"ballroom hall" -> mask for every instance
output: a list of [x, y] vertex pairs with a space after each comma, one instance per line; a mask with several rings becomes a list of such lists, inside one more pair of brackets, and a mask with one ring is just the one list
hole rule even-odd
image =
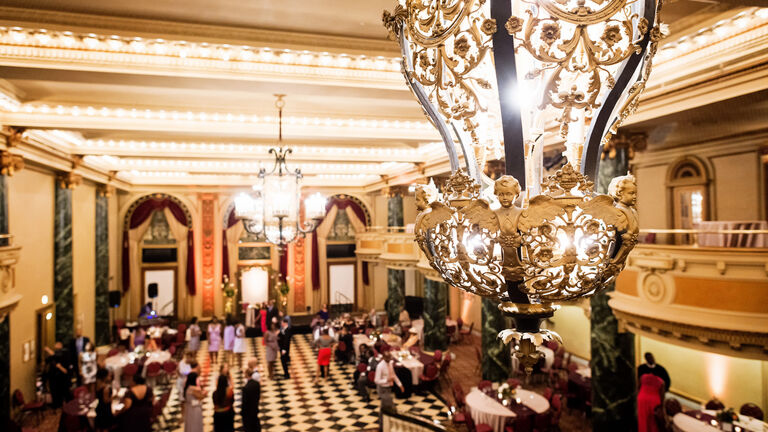
[[768, 432], [768, 1], [747, 0], [1, 0], [0, 5], [0, 431], [17, 432], [583, 432]]

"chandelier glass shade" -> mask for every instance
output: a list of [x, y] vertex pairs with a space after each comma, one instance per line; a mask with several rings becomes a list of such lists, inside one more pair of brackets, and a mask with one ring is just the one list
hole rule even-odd
[[[275, 165], [269, 173], [263, 167], [258, 174], [260, 182], [253, 186], [254, 193], [235, 196], [235, 216], [242, 221], [245, 229], [248, 233], [265, 237], [267, 242], [277, 245], [282, 251], [286, 245], [314, 230], [325, 214], [326, 199], [318, 193], [313, 194], [302, 202], [301, 180], [302, 176], [300, 169], [289, 171], [285, 159], [293, 150], [281, 147], [268, 150], [275, 156]], [[282, 95], [278, 95], [279, 123], [279, 144], [282, 144], [282, 109], [284, 105]], [[302, 219], [302, 206], [305, 214]]]
[[[593, 295], [615, 279], [637, 241], [636, 184], [631, 174], [613, 179], [608, 194], [595, 193], [593, 181], [599, 169], [601, 147], [635, 109], [651, 70], [651, 62], [664, 29], [658, 22], [658, 0], [401, 0], [392, 13], [384, 12], [383, 20], [393, 38], [400, 43], [405, 80], [444, 140], [453, 172], [441, 193], [431, 184], [417, 190], [416, 240], [432, 266], [451, 286], [499, 301], [499, 308], [514, 319], [515, 328], [499, 333], [528, 372], [539, 358], [538, 346], [547, 340], [560, 340], [556, 333], [539, 328], [542, 320], [553, 315], [557, 303]], [[549, 134], [564, 140], [568, 163], [553, 175], [544, 176], [543, 160], [544, 138]], [[504, 159], [506, 174], [492, 182], [479, 168], [492, 159]], [[459, 165], [459, 153], [463, 156], [464, 166]]]

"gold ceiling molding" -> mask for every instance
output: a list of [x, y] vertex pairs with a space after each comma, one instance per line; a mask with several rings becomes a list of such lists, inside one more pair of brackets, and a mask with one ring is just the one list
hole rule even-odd
[[404, 89], [397, 59], [391, 57], [341, 54], [318, 51], [279, 49], [272, 47], [240, 45], [133, 37], [114, 35], [5, 26], [0, 28], [0, 63], [14, 66], [57, 67], [127, 73], [136, 73], [138, 68], [144, 68], [153, 72], [176, 76], [209, 76], [253, 80], [277, 79], [283, 81], [315, 81], [322, 78], [324, 84], [343, 85], [355, 84], [373, 88]]
[[[138, 107], [123, 107], [63, 105], [52, 105], [36, 103], [25, 103], [11, 111], [0, 111], [0, 122], [8, 124], [22, 124], [30, 127], [121, 130], [163, 131], [220, 133], [224, 126], [229, 133], [240, 133], [250, 136], [276, 138], [275, 117], [237, 112], [213, 112], [149, 109]], [[287, 133], [292, 138], [355, 138], [433, 141], [440, 137], [428, 121], [375, 118], [351, 118], [300, 116], [287, 116], [283, 119]]]
[[205, 40], [235, 44], [268, 44], [283, 48], [304, 49], [316, 48], [331, 51], [345, 51], [359, 53], [376, 53], [373, 55], [390, 55], [399, 53], [397, 45], [390, 40], [301, 33], [297, 32], [199, 24], [97, 15], [55, 11], [7, 7], [0, 6], [0, 21], [12, 25], [44, 25], [50, 28], [59, 28], [89, 32], [94, 31], [125, 32], [137, 36], [161, 37], [176, 36], [191, 39]]

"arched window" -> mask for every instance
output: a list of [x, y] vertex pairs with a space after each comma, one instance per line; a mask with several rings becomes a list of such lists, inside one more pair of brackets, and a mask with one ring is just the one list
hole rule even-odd
[[[687, 156], [672, 164], [668, 172], [667, 185], [669, 189], [672, 202], [671, 208], [673, 229], [694, 229], [703, 221], [708, 220], [709, 194], [708, 195], [709, 177], [706, 165], [700, 160], [692, 156]], [[692, 236], [688, 234], [678, 234], [675, 241], [679, 244], [687, 244], [691, 242]]]

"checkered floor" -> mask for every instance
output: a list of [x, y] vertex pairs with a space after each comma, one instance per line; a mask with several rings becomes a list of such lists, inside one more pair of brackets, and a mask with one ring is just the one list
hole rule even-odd
[[[262, 380], [261, 411], [262, 429], [272, 432], [289, 431], [353, 431], [377, 429], [379, 404], [375, 391], [371, 391], [371, 402], [364, 402], [352, 386], [353, 365], [339, 365], [332, 362], [330, 377], [316, 385], [312, 383], [316, 368], [316, 352], [310, 345], [310, 335], [296, 335], [292, 338], [290, 379]], [[398, 410], [430, 419], [446, 419], [447, 410], [444, 404], [431, 393], [422, 395], [414, 394], [407, 400], [395, 399]], [[158, 428], [161, 432], [184, 431], [177, 391], [174, 387], [167, 407]], [[202, 365], [202, 382], [209, 395], [214, 391], [218, 376], [219, 364], [209, 362], [206, 342], [202, 342], [197, 361]], [[240, 390], [246, 382], [241, 371], [243, 366], [232, 364], [231, 373], [235, 390], [235, 430], [241, 430], [240, 407]], [[259, 358], [266, 372], [265, 352], [260, 338], [249, 339], [248, 351], [243, 357], [244, 362], [251, 357]], [[210, 396], [203, 402], [204, 431], [213, 431], [213, 408]], [[283, 372], [279, 360], [276, 364], [276, 372]], [[223, 361], [223, 352], [218, 360]]]

